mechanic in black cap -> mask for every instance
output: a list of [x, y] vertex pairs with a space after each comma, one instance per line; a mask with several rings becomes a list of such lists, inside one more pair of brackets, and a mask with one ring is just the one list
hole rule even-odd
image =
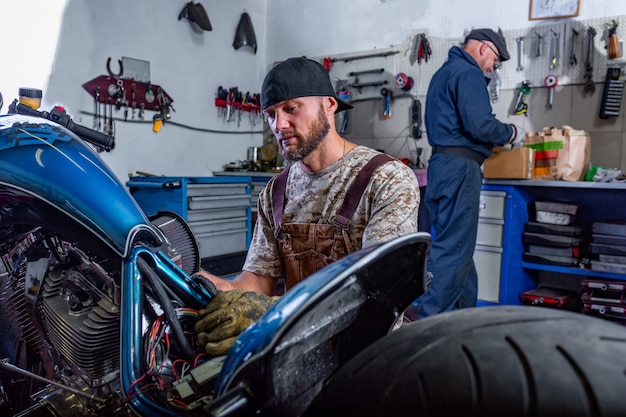
[[[353, 107], [336, 96], [327, 71], [319, 62], [302, 57], [286, 59], [272, 68], [266, 76], [261, 89], [261, 108], [278, 143], [280, 154], [292, 164], [280, 174], [271, 179], [258, 197], [258, 216], [248, 254], [241, 273], [233, 280], [225, 280], [203, 272], [215, 285], [219, 292], [206, 309], [200, 311], [201, 320], [196, 324], [198, 339], [209, 354], [224, 354], [239, 334], [272, 303], [269, 296], [275, 293], [280, 278], [284, 278], [285, 289], [288, 290], [314, 272], [354, 251], [416, 231], [420, 195], [416, 176], [409, 167], [396, 159], [367, 147], [348, 142], [337, 133], [334, 114]], [[360, 192], [350, 186], [356, 183], [365, 186]]]
[[473, 29], [466, 37], [462, 45], [453, 47], [449, 50], [448, 59], [432, 77], [427, 93], [425, 108], [425, 124], [432, 151], [427, 171], [427, 185], [425, 193], [425, 201], [434, 235], [433, 244], [428, 256], [427, 267], [432, 276], [431, 286], [419, 301], [418, 317], [422, 318], [446, 311], [475, 306], [477, 299], [477, 274], [473, 260], [474, 249], [476, 242], [482, 182], [481, 166], [485, 158], [490, 156], [494, 147], [507, 145], [520, 146], [525, 138], [525, 133], [521, 126], [501, 122], [494, 116], [487, 86], [488, 80], [487, 75], [495, 70], [496, 66], [510, 58], [504, 38], [490, 28]]

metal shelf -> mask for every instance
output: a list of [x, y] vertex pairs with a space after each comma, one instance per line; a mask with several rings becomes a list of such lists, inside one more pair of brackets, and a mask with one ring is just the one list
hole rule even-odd
[[537, 270], [561, 273], [569, 275], [574, 275], [607, 279], [626, 280], [626, 275], [624, 274], [602, 272], [589, 269], [558, 266], [541, 264], [522, 262], [522, 268], [533, 270]]

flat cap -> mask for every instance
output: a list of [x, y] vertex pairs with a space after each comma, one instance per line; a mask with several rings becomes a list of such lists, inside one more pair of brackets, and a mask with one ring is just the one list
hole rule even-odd
[[465, 43], [466, 42], [471, 39], [482, 41], [489, 41], [493, 43], [496, 47], [500, 56], [500, 62], [506, 61], [510, 59], [509, 53], [506, 47], [506, 43], [503, 37], [498, 34], [491, 29], [487, 28], [481, 28], [479, 29], [475, 29], [470, 32], [465, 39]]

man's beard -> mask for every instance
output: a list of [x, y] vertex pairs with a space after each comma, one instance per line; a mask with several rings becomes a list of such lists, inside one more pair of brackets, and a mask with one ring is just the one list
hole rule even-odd
[[328, 134], [330, 130], [330, 125], [326, 117], [321, 105], [317, 120], [312, 122], [307, 136], [298, 135], [299, 145], [295, 150], [291, 151], [284, 149], [281, 152], [284, 158], [291, 161], [298, 161], [303, 159], [317, 149], [322, 141]]

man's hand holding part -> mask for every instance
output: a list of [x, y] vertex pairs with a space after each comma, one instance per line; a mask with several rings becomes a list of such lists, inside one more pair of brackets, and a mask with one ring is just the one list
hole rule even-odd
[[199, 319], [195, 326], [198, 342], [205, 347], [206, 352], [215, 356], [225, 354], [240, 334], [263, 315], [280, 297], [242, 290], [232, 290], [230, 291], [219, 291], [214, 299], [203, 309], [198, 312]]

